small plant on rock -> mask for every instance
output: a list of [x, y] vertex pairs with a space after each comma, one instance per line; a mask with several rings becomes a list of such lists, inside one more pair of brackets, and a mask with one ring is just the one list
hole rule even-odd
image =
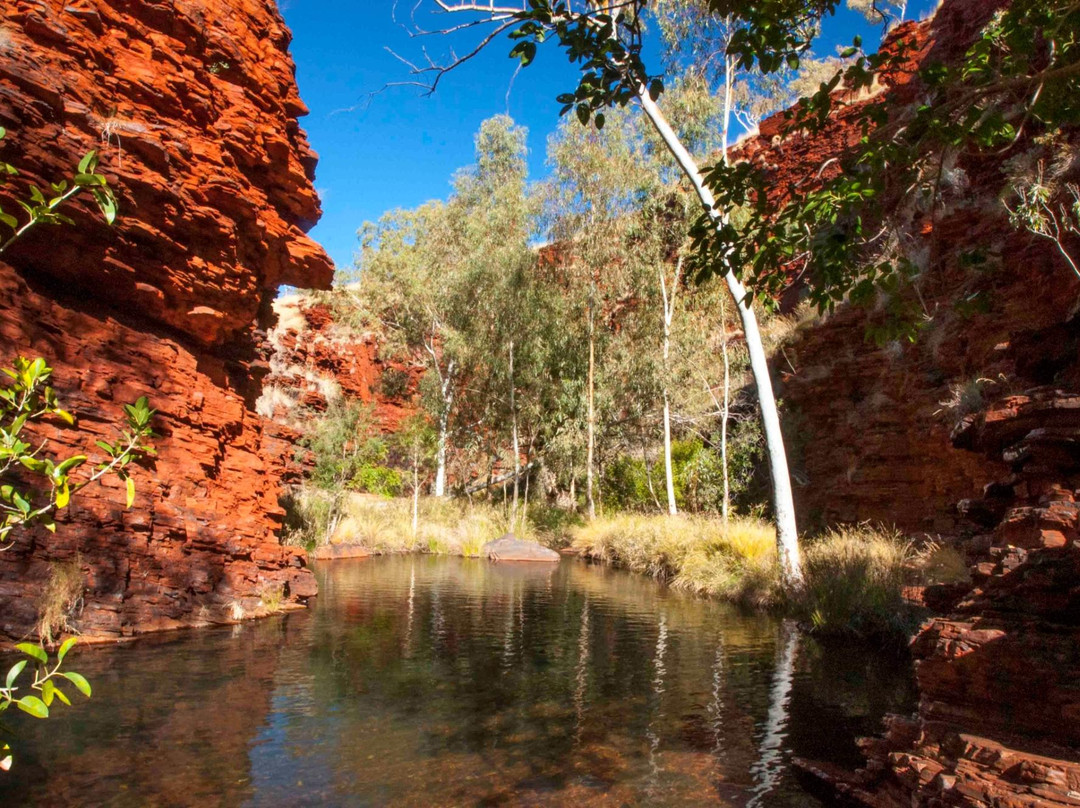
[[[124, 407], [126, 425], [116, 442], [95, 441], [105, 457], [95, 465], [86, 453], [63, 457], [50, 452], [47, 439], [36, 440], [27, 429], [39, 421], [56, 420], [75, 427], [75, 417], [61, 407], [53, 388], [48, 384], [53, 372], [44, 359], [17, 356], [9, 368], [0, 368], [0, 552], [12, 547], [19, 532], [37, 525], [56, 532], [55, 514], [69, 506], [73, 494], [112, 475], [125, 482], [127, 508], [134, 503], [135, 487], [129, 468], [134, 459], [153, 454], [151, 421], [155, 413], [145, 396]], [[0, 715], [13, 705], [36, 718], [48, 718], [55, 699], [70, 706], [69, 697], [57, 684], [63, 679], [88, 698], [92, 689], [83, 675], [60, 669], [76, 638], [71, 636], [60, 646], [53, 662], [43, 646], [25, 642], [14, 647], [25, 657], [10, 667], [0, 687]], [[108, 224], [116, 220], [116, 200], [104, 176], [96, 173], [97, 153], [89, 152], [79, 163], [72, 179], [50, 184], [51, 197], [32, 184], [25, 199], [15, 199], [27, 216], [24, 221], [0, 209], [0, 225], [12, 231], [7, 238], [0, 237], [0, 254], [38, 224], [73, 224], [59, 209], [84, 190], [91, 194]], [[67, 624], [83, 593], [78, 557], [71, 563], [54, 566], [39, 603], [40, 633], [44, 642], [51, 643], [53, 632], [70, 628]], [[13, 165], [0, 161], [0, 186], [4, 186], [20, 174]], [[14, 762], [9, 744], [0, 743], [0, 770], [8, 771]], [[32, 664], [33, 680], [25, 683]], [[0, 126], [0, 139], [7, 134]]]

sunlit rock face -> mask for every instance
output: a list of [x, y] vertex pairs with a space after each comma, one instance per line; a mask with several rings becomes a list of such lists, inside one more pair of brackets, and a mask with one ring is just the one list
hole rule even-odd
[[111, 229], [79, 204], [70, 209], [76, 226], [37, 229], [5, 254], [0, 266], [0, 358], [21, 354], [47, 357], [61, 398], [80, 418], [80, 430], [52, 430], [47, 434], [57, 450], [75, 452], [110, 434], [124, 403], [144, 394], [158, 410], [159, 458], [134, 473], [139, 492], [134, 509], [123, 510], [123, 492], [113, 485], [86, 491], [60, 517], [57, 535], [32, 533], [0, 557], [0, 630], [21, 635], [34, 624], [37, 597], [54, 561], [79, 556], [88, 587], [75, 625], [87, 635], [104, 637], [220, 621], [261, 613], [283, 590], [286, 607], [316, 593], [302, 555], [278, 543], [280, 480], [291, 454], [288, 433], [257, 416], [254, 406], [268, 367], [264, 332], [272, 323], [271, 301], [279, 284], [326, 288], [333, 268], [322, 249], [304, 234], [321, 215], [312, 180], [316, 160], [296, 119], [307, 112], [297, 93], [287, 29], [274, 3], [245, 0], [155, 3], [148, 0], [14, 0], [0, 6], [0, 125], [9, 129], [0, 156], [40, 185], [70, 176], [80, 156], [99, 148], [102, 168], [119, 198], [120, 216]]
[[301, 430], [336, 402], [348, 402], [369, 408], [375, 426], [385, 433], [392, 433], [419, 410], [417, 399], [425, 365], [422, 359], [387, 358], [376, 334], [336, 321], [333, 307], [308, 295], [289, 295], [278, 298], [273, 305], [277, 323], [268, 333], [270, 372], [264, 380], [263, 392], [257, 404], [257, 411], [289, 428]]

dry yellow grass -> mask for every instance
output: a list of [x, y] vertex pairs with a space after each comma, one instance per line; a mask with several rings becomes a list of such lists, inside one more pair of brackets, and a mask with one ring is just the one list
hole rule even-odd
[[[420, 498], [417, 531], [412, 530], [412, 500], [407, 498], [388, 499], [371, 495], [353, 493], [343, 499], [340, 517], [329, 538], [324, 533], [312, 535], [316, 543], [342, 543], [359, 544], [375, 554], [418, 552], [476, 557], [480, 555], [483, 545], [510, 530], [509, 513], [502, 508], [494, 505], [447, 499]], [[513, 531], [519, 538], [532, 539], [534, 532], [530, 526], [518, 524]], [[320, 496], [319, 492], [309, 491], [304, 494], [309, 500]]]
[[[575, 531], [573, 546], [585, 556], [669, 581], [675, 587], [760, 608], [780, 608], [803, 619], [815, 633], [902, 639], [913, 626], [913, 611], [902, 595], [905, 585], [925, 578], [922, 559], [912, 543], [896, 532], [864, 525], [836, 528], [803, 545], [805, 585], [800, 591], [782, 591], [776, 561], [775, 532], [770, 523], [746, 518], [733, 519], [727, 531], [720, 520], [689, 516], [621, 514], [599, 518]], [[940, 552], [926, 557], [939, 559]]]
[[676, 587], [697, 593], [760, 605], [767, 605], [775, 597], [775, 531], [771, 525], [762, 521], [742, 518], [732, 519], [726, 531], [721, 520], [686, 515], [672, 516], [623, 513], [598, 519], [574, 530], [573, 547], [585, 556], [669, 581]]

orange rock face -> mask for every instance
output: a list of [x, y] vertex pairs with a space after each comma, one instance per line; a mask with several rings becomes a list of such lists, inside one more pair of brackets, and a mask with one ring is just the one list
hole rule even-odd
[[92, 147], [101, 150], [101, 168], [119, 197], [120, 217], [111, 229], [79, 204], [71, 209], [75, 227], [37, 228], [5, 254], [0, 266], [0, 359], [19, 354], [46, 357], [56, 370], [55, 385], [63, 402], [79, 417], [80, 430], [56, 429], [47, 432], [58, 451], [84, 450], [119, 422], [121, 405], [145, 394], [157, 410], [158, 459], [136, 473], [137, 506], [126, 512], [117, 486], [85, 490], [59, 520], [57, 535], [29, 533], [0, 558], [0, 630], [19, 635], [33, 626], [37, 597], [54, 561], [78, 556], [87, 582], [83, 609], [74, 624], [87, 635], [106, 637], [259, 615], [283, 591], [286, 606], [316, 594], [302, 554], [280, 545], [276, 535], [283, 514], [277, 500], [291, 436], [253, 411], [268, 367], [264, 334], [273, 317], [268, 304], [279, 284], [325, 288], [333, 277], [331, 261], [305, 233], [321, 214], [311, 182], [316, 160], [296, 119], [306, 111], [297, 94], [286, 26], [272, 3], [249, 0], [155, 3], [144, 0], [17, 0], [0, 7], [0, 124], [9, 129], [0, 156], [40, 185], [71, 176], [73, 164]]
[[370, 406], [379, 428], [386, 433], [395, 432], [404, 420], [418, 411], [416, 398], [424, 367], [422, 362], [389, 361], [380, 356], [378, 341], [373, 333], [360, 333], [335, 321], [331, 310], [325, 305], [300, 296], [278, 298], [274, 305], [279, 321], [269, 334], [273, 352], [270, 359], [271, 373], [266, 377], [264, 393], [258, 405], [262, 414], [290, 427], [299, 427], [314, 414], [325, 411], [330, 400], [340, 397]]

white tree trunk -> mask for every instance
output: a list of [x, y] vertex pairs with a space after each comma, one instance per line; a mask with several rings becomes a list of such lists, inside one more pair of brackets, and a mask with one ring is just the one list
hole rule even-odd
[[668, 382], [670, 347], [670, 336], [676, 298], [681, 277], [682, 257], [677, 260], [675, 277], [670, 295], [668, 294], [663, 266], [660, 273], [663, 309], [663, 416], [664, 450], [666, 489], [669, 515], [676, 515], [678, 511], [675, 496], [673, 474], [670, 420], [671, 422]]
[[437, 466], [434, 488], [434, 497], [442, 497], [446, 496], [448, 433], [449, 420], [454, 398], [453, 384], [454, 362], [451, 361], [441, 384], [442, 405], [439, 416], [439, 429], [436, 458]]
[[419, 492], [418, 477], [419, 455], [415, 454], [413, 460], [413, 484], [412, 533], [415, 539], [418, 531], [418, 506]]
[[589, 314], [589, 348], [587, 404], [588, 409], [587, 422], [587, 455], [586, 486], [587, 516], [590, 521], [595, 519], [594, 482], [595, 426], [594, 390], [595, 364], [594, 315], [590, 301]]
[[[751, 367], [757, 388], [771, 471], [778, 550], [783, 582], [788, 587], [800, 587], [803, 580], [792, 490], [784, 443], [767, 359], [753, 306], [753, 299], [731, 270], [724, 277], [737, 306], [749, 354]], [[645, 113], [695, 189], [706, 211], [719, 228], [724, 222], [726, 215], [716, 209], [715, 199], [705, 183], [698, 166], [667, 121], [644, 85], [638, 88], [638, 98]]]
[[728, 459], [728, 430], [730, 415], [730, 362], [726, 322], [726, 304], [721, 296], [721, 348], [724, 371], [723, 394], [721, 410], [721, 452], [723, 491], [722, 514], [725, 530], [728, 528], [730, 513], [730, 481]]
[[512, 423], [512, 444], [514, 471], [513, 498], [510, 524], [511, 532], [515, 529], [518, 510], [518, 483], [520, 475], [520, 454], [514, 376], [514, 343], [511, 339], [509, 346], [509, 367], [510, 399]]

